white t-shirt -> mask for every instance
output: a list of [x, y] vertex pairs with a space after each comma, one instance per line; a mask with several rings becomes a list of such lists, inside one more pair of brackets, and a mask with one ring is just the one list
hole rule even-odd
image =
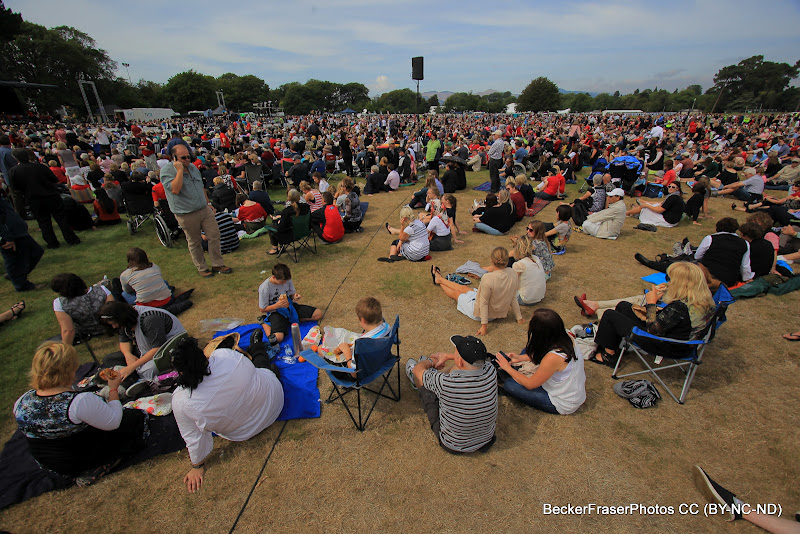
[[213, 449], [213, 432], [231, 441], [244, 441], [258, 434], [276, 420], [284, 405], [283, 389], [279, 380], [270, 370], [255, 367], [247, 357], [231, 349], [215, 349], [209, 358], [209, 374], [193, 391], [181, 386], [173, 393], [172, 406], [179, 429], [188, 449], [192, 463], [199, 464]]
[[402, 243], [400, 254], [409, 260], [414, 261], [418, 261], [425, 257], [430, 252], [430, 244], [428, 239], [427, 228], [423, 222], [417, 219], [415, 220], [404, 229], [404, 232], [409, 235], [409, 241]]
[[450, 228], [443, 222], [441, 218], [437, 215], [432, 217], [428, 224], [427, 228], [428, 232], [432, 232], [435, 236], [445, 236], [450, 234], [451, 232]]
[[512, 266], [513, 270], [519, 274], [519, 289], [518, 294], [523, 304], [534, 304], [539, 302], [545, 297], [546, 289], [546, 280], [547, 276], [543, 268], [539, 257], [526, 257], [521, 260], [516, 261]]

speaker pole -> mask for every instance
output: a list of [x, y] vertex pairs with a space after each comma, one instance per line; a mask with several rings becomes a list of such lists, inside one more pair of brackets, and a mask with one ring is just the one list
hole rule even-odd
[[419, 105], [420, 101], [419, 84], [419, 80], [416, 80], [416, 89], [417, 93], [416, 100], [416, 111], [417, 117], [419, 114]]

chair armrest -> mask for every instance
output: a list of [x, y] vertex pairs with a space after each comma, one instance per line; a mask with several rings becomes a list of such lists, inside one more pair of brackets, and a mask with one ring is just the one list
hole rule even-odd
[[324, 371], [341, 372], [355, 372], [355, 369], [329, 364], [327, 361], [312, 350], [303, 350], [300, 354], [306, 361], [315, 367]]
[[697, 340], [682, 340], [657, 336], [639, 328], [640, 327], [634, 327], [629, 337], [633, 338], [637, 337], [650, 339], [652, 340], [678, 344], [683, 345], [701, 345], [705, 344], [705, 340], [701, 339]]

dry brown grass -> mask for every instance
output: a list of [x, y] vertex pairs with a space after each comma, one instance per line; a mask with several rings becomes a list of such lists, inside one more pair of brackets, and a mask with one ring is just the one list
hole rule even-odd
[[[587, 364], [587, 402], [574, 416], [548, 416], [502, 396], [495, 447], [487, 454], [460, 457], [447, 454], [437, 446], [415, 394], [403, 375], [401, 402], [380, 401], [365, 433], [355, 431], [341, 405], [324, 405], [321, 419], [290, 421], [236, 530], [241, 532], [320, 531], [499, 531], [519, 532], [582, 531], [731, 532], [737, 529], [717, 519], [677, 514], [679, 503], [704, 502], [692, 483], [691, 466], [697, 462], [749, 502], [781, 502], [786, 514], [799, 506], [797, 450], [798, 411], [778, 407], [798, 401], [798, 347], [779, 338], [781, 333], [797, 330], [798, 294], [741, 301], [730, 307], [728, 321], [709, 350], [683, 407], [665, 397], [655, 409], [638, 411], [613, 393], [609, 368]], [[49, 493], [0, 513], [0, 527], [15, 532], [76, 532], [99, 528], [109, 532], [223, 532], [229, 529], [281, 427], [278, 423], [247, 443], [230, 443], [218, 438], [202, 492], [190, 496], [181, 482], [189, 463], [185, 450], [109, 476], [93, 487]], [[307, 303], [325, 307], [341, 283], [323, 323], [356, 329], [353, 307], [358, 297], [371, 294], [381, 299], [387, 319], [401, 315], [402, 358], [449, 349], [450, 334], [474, 334], [478, 325], [456, 311], [455, 304], [429, 283], [429, 262], [382, 264], [375, 259], [386, 254], [391, 238], [383, 228], [384, 221], [397, 222], [397, 209], [407, 201], [412, 189], [372, 196], [364, 233], [348, 236], [343, 244], [321, 247], [318, 257], [303, 256], [299, 265], [291, 265], [297, 287]], [[685, 224], [653, 234], [632, 230], [637, 221], [629, 219], [619, 240], [612, 242], [575, 234], [566, 255], [560, 256], [543, 305], [557, 310], [569, 326], [583, 321], [571, 295], [585, 291], [592, 298], [616, 298], [642, 291], [641, 276], [651, 273], [632, 259], [637, 250], [650, 257], [687, 235], [695, 244], [714, 228], [711, 220], [700, 228]], [[234, 277], [180, 281], [197, 287], [195, 307], [181, 317], [191, 332], [198, 332], [198, 320], [214, 316], [255, 317], [256, 288], [275, 260], [264, 258], [265, 242], [248, 242], [228, 262], [238, 270]], [[544, 516], [543, 503], [620, 505], [634, 503], [676, 507], [674, 516]], [[434, 261], [446, 274], [466, 260], [486, 261], [490, 249], [508, 239], [470, 233], [454, 251], [436, 254]], [[524, 343], [525, 329], [510, 319], [491, 324], [485, 341], [490, 350], [518, 350]], [[459, 194], [459, 222], [469, 230], [467, 206], [481, 194], [470, 189]], [[728, 201], [713, 199], [714, 216], [730, 214]], [[484, 172], [469, 176], [471, 187], [487, 179]], [[545, 220], [554, 218], [555, 202], [539, 216]], [[322, 396], [327, 396], [330, 384], [324, 376], [319, 382]], [[189, 262], [185, 248], [170, 252]], [[533, 309], [522, 308], [527, 319]]]

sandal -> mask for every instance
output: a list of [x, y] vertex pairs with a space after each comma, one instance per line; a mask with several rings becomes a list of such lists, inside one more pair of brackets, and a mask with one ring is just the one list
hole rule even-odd
[[605, 366], [610, 367], [614, 367], [616, 363], [611, 361], [610, 358], [613, 356], [607, 353], [603, 349], [599, 349], [587, 360], [596, 364]]
[[435, 265], [432, 265], [430, 269], [430, 271], [432, 278], [433, 284], [436, 285], [435, 280], [435, 274], [436, 270], [438, 270]]
[[389, 226], [390, 226], [388, 222], [386, 222], [385, 225], [385, 227], [388, 233], [391, 235], [391, 230], [390, 232]]
[[277, 249], [273, 249], [266, 252], [267, 255], [277, 255], [279, 252], [279, 250]]
[[800, 333], [796, 334], [785, 334], [782, 336], [785, 340], [795, 342], [800, 341]]
[[24, 300], [13, 305], [10, 309], [12, 316], [9, 320], [13, 320], [19, 317], [25, 309], [27, 307]]

